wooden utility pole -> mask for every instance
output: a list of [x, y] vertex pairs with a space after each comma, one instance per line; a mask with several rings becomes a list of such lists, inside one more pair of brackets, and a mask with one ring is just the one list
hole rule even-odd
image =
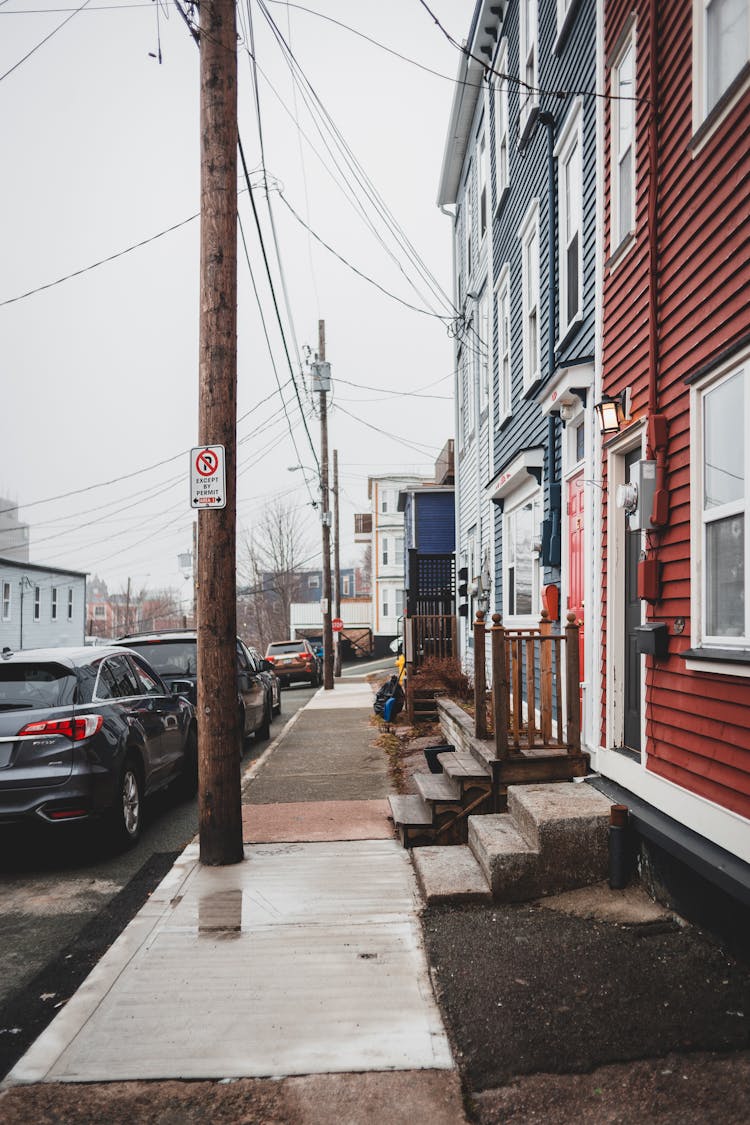
[[[330, 534], [331, 526], [331, 515], [329, 508], [328, 430], [327, 425], [327, 379], [321, 376], [320, 389], [321, 451], [322, 550], [323, 556], [323, 637], [324, 659], [324, 690], [332, 690], [334, 686], [332, 629]], [[321, 364], [325, 362], [325, 320], [319, 320], [318, 358]]]
[[200, 15], [201, 252], [199, 374], [199, 442], [204, 445], [224, 445], [226, 469], [226, 505], [223, 509], [199, 511], [196, 607], [198, 648], [199, 806], [200, 860], [206, 865], [225, 865], [243, 859], [240, 778], [240, 732], [238, 728], [236, 630], [236, 275], [237, 246], [236, 212], [237, 174], [237, 78], [235, 0], [201, 0]]
[[[334, 541], [334, 612], [336, 619], [341, 617], [341, 581], [340, 566], [339, 503], [338, 451], [333, 450], [333, 461]], [[341, 677], [341, 633], [337, 632], [335, 636], [334, 649], [334, 677]]]

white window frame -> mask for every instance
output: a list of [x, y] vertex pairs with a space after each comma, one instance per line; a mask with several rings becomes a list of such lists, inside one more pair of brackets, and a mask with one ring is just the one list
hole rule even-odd
[[709, 104], [709, 66], [708, 51], [710, 11], [719, 7], [723, 0], [693, 0], [693, 55], [692, 59], [693, 79], [693, 132], [697, 132], [701, 125], [717, 111], [717, 126], [731, 109], [739, 100], [750, 85], [750, 75], [740, 84], [726, 104], [722, 105], [724, 97], [750, 60], [750, 12], [746, 12], [744, 60], [737, 71], [729, 76], [711, 104]]
[[12, 585], [10, 581], [3, 581], [2, 586], [2, 620], [7, 621], [11, 620], [12, 608]]
[[486, 236], [488, 225], [488, 211], [489, 207], [487, 167], [488, 154], [486, 130], [484, 120], [480, 127], [477, 139], [477, 154], [476, 158], [478, 182], [477, 190], [479, 229], [479, 246], [483, 243]]
[[386, 566], [390, 565], [389, 562], [389, 541], [387, 536], [383, 536], [381, 540], [381, 565]]
[[518, 233], [521, 244], [523, 320], [523, 385], [526, 392], [540, 379], [541, 369], [541, 313], [539, 279], [540, 275], [539, 201], [536, 197], [531, 201]]
[[41, 587], [37, 585], [34, 588], [34, 600], [33, 619], [37, 621], [41, 619]]
[[95, 619], [100, 620], [106, 619], [106, 605], [102, 604], [95, 604], [93, 608], [93, 615]]
[[[610, 252], [613, 256], [618, 249], [628, 243], [635, 234], [636, 224], [637, 112], [636, 98], [637, 93], [637, 44], [636, 27], [634, 23], [614, 58], [611, 68], [611, 130], [610, 139], [611, 161], [610, 224]], [[623, 82], [622, 69], [628, 54], [632, 60], [632, 87], [628, 94], [628, 86]], [[621, 200], [627, 175], [630, 207], [628, 216], [621, 216]], [[629, 169], [623, 166], [629, 152], [630, 156]]]
[[500, 425], [512, 414], [512, 361], [511, 338], [511, 282], [510, 265], [507, 261], [501, 268], [496, 285], [495, 310], [497, 335], [498, 385], [496, 425]]
[[317, 574], [309, 574], [308, 576], [307, 583], [308, 589], [320, 589], [320, 576]]
[[393, 541], [394, 543], [394, 565], [402, 567], [404, 566], [404, 538], [401, 536], [396, 536]]
[[530, 119], [532, 111], [539, 103], [538, 82], [539, 64], [539, 25], [537, 0], [520, 0], [519, 59], [519, 78], [523, 84], [519, 86], [520, 108], [520, 131], [522, 135]]
[[[583, 313], [583, 99], [577, 96], [572, 104], [554, 151], [558, 164], [558, 216], [559, 313], [560, 341], [564, 338], [573, 327], [582, 321]], [[570, 289], [569, 251], [574, 238], [577, 238], [577, 283], [575, 297], [575, 308], [569, 317], [568, 312]], [[572, 182], [574, 191], [569, 190]]]
[[480, 414], [488, 409], [489, 399], [490, 365], [490, 344], [488, 286], [485, 285], [478, 302], [477, 329], [477, 335], [474, 340], [477, 352], [479, 403]]
[[521, 614], [512, 611], [510, 601], [510, 581], [509, 576], [511, 560], [510, 553], [511, 534], [510, 527], [518, 512], [531, 503], [532, 507], [533, 535], [540, 536], [543, 505], [542, 487], [533, 477], [528, 482], [505, 498], [503, 512], [503, 620], [506, 625], [517, 626], [524, 626], [537, 623], [541, 612], [541, 598], [542, 576], [540, 556], [538, 551], [531, 551], [531, 569], [532, 583], [530, 612]]
[[68, 621], [73, 621], [74, 599], [74, 591], [72, 587], [68, 587], [68, 600], [67, 617]]
[[395, 598], [395, 617], [398, 618], [403, 617], [404, 613], [404, 590], [400, 588], [396, 588], [394, 592]]
[[473, 271], [474, 261], [473, 236], [473, 220], [474, 216], [473, 199], [473, 179], [474, 167], [470, 160], [464, 184], [465, 203], [464, 208], [464, 237], [466, 270], [465, 275], [468, 287]]
[[[509, 127], [508, 82], [498, 77], [493, 88], [495, 111], [495, 212], [500, 207], [510, 186], [509, 167]], [[507, 74], [508, 64], [508, 48], [507, 39], [502, 39], [494, 69], [501, 74]]]
[[351, 580], [351, 575], [342, 575], [342, 596], [346, 597], [350, 596], [351, 583], [350, 578]]
[[[691, 387], [691, 598], [692, 646], [709, 650], [713, 648], [726, 650], [750, 648], [750, 598], [745, 597], [744, 636], [714, 635], [708, 634], [706, 626], [708, 598], [707, 590], [706, 527], [716, 520], [741, 515], [743, 519], [744, 549], [743, 558], [746, 595], [750, 584], [750, 348], [744, 354], [724, 364]], [[704, 511], [704, 452], [703, 405], [708, 395], [738, 375], [743, 379], [744, 434], [744, 497]], [[750, 675], [750, 665], [741, 672], [736, 664], [712, 662], [709, 670], [702, 660], [692, 663], [688, 660], [688, 668], [732, 675]]]
[[389, 600], [390, 596], [390, 587], [383, 587], [381, 594], [381, 610], [383, 619], [391, 617]]
[[58, 591], [57, 587], [51, 586], [51, 620], [55, 622], [58, 618]]

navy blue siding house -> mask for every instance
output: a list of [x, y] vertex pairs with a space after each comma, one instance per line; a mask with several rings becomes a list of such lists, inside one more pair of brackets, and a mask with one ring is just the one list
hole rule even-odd
[[457, 565], [467, 567], [473, 597], [463, 634], [463, 658], [472, 664], [470, 623], [477, 607], [499, 612], [508, 627], [535, 626], [546, 604], [557, 618], [572, 610], [582, 621], [584, 604], [594, 604], [592, 558], [594, 499], [585, 482], [594, 479], [592, 430], [596, 356], [597, 163], [596, 0], [511, 0], [507, 3], [479, 0], [474, 12], [449, 125], [438, 203], [454, 207], [455, 300], [462, 316], [456, 336], [457, 459]]

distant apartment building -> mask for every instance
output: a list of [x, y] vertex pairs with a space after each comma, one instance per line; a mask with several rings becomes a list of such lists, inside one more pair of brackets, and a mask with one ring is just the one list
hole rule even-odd
[[18, 519], [18, 508], [16, 502], [8, 498], [0, 497], [0, 557], [21, 562], [28, 562], [29, 556], [29, 526]]

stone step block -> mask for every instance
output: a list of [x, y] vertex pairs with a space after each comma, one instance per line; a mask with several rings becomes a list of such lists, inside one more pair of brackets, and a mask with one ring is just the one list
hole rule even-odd
[[468, 817], [468, 845], [475, 856], [491, 889], [494, 898], [500, 901], [524, 901], [538, 897], [543, 893], [539, 876], [540, 856], [519, 831], [512, 817], [506, 813]]
[[510, 786], [508, 790], [508, 812], [529, 844], [540, 851], [543, 878], [547, 884], [554, 872], [555, 890], [568, 889], [606, 878], [608, 873], [609, 814], [611, 801], [585, 783], [568, 782], [563, 783]]
[[426, 904], [433, 904], [447, 902], [488, 901], [493, 897], [488, 882], [476, 858], [467, 846], [435, 846], [429, 845], [413, 851], [413, 864], [418, 883]]

